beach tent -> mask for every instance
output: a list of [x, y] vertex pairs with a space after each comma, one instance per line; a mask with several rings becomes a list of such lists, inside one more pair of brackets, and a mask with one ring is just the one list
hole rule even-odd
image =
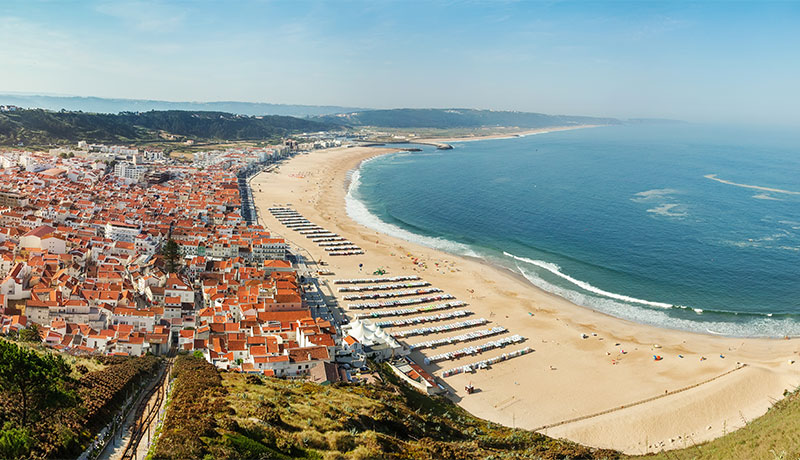
[[352, 336], [360, 342], [366, 347], [368, 355], [372, 355], [375, 359], [387, 359], [393, 356], [402, 356], [406, 355], [410, 352], [398, 342], [395, 338], [388, 334], [380, 327], [371, 321], [366, 319], [358, 319], [343, 327], [343, 331]]

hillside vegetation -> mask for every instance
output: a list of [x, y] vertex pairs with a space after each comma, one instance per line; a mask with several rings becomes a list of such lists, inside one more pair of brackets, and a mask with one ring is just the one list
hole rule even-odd
[[[627, 458], [614, 451], [593, 449], [528, 431], [509, 428], [476, 418], [446, 399], [427, 397], [403, 385], [394, 375], [379, 367], [380, 382], [373, 385], [334, 384], [328, 386], [219, 371], [200, 357], [184, 354], [175, 362], [173, 389], [163, 427], [150, 459], [212, 458], [217, 459], [316, 459], [327, 460], [404, 459], [468, 460], [476, 459], [608, 459]], [[122, 357], [77, 358], [60, 354], [31, 345], [0, 339], [0, 459], [74, 458], [86, 447], [97, 431], [110, 421], [126, 396], [158, 372], [159, 357], [126, 358]], [[745, 427], [716, 440], [672, 451], [632, 458], [649, 460], [800, 459], [800, 392], [795, 391]]]
[[611, 459], [620, 457], [615, 451], [590, 449], [570, 442], [557, 440], [528, 431], [511, 429], [476, 418], [445, 399], [424, 396], [400, 384], [391, 373], [381, 372], [384, 383], [366, 386], [343, 384], [325, 386], [299, 381], [290, 381], [231, 373], [220, 373], [201, 358], [187, 355], [178, 358], [174, 367], [177, 376], [161, 437], [157, 442], [152, 459], [210, 458], [221, 459], [281, 459], [298, 458], [331, 460], [340, 459], [415, 459], [448, 460], [465, 459]]
[[108, 143], [138, 143], [162, 141], [173, 136], [195, 140], [275, 140], [297, 133], [328, 130], [336, 126], [326, 123], [285, 116], [272, 116], [254, 117], [237, 115], [221, 112], [158, 111], [142, 112], [123, 112], [117, 115], [79, 112], [54, 112], [38, 109], [0, 112], [0, 145], [40, 145], [74, 143], [80, 140]]
[[708, 443], [641, 457], [626, 457], [614, 451], [588, 448], [568, 441], [552, 439], [538, 433], [505, 427], [477, 418], [445, 399], [425, 396], [405, 386], [390, 371], [377, 369], [382, 382], [372, 385], [333, 384], [328, 386], [249, 375], [220, 372], [201, 358], [186, 355], [179, 358], [175, 365], [176, 379], [162, 435], [158, 440], [152, 459], [214, 458], [219, 459], [322, 459], [326, 460], [391, 459], [471, 460], [476, 459], [607, 459], [626, 458], [648, 460], [730, 459], [767, 460], [800, 458], [800, 393], [796, 392], [776, 404], [766, 415], [749, 423], [746, 427]]
[[96, 433], [110, 421], [128, 394], [155, 373], [160, 359], [153, 357], [131, 358], [100, 358], [100, 362], [69, 357], [31, 345], [0, 339], [0, 459], [13, 459], [74, 458], [82, 452]]
[[319, 116], [312, 119], [286, 116], [250, 116], [219, 112], [169, 110], [112, 114], [66, 111], [55, 112], [39, 109], [0, 112], [0, 145], [17, 146], [40, 146], [75, 143], [80, 140], [92, 142], [134, 144], [181, 142], [185, 140], [200, 141], [260, 141], [277, 142], [286, 137], [301, 133], [370, 126], [391, 129], [470, 130], [510, 128], [523, 129], [600, 124], [619, 124], [617, 119], [466, 109], [404, 109], [359, 111], [345, 114]]
[[465, 109], [393, 109], [389, 110], [374, 110], [354, 112], [344, 114], [321, 116], [314, 119], [324, 122], [350, 126], [368, 126], [394, 128], [429, 128], [442, 129], [465, 128], [498, 127], [515, 127], [527, 129], [532, 129], [559, 126], [603, 124], [621, 124], [619, 120], [611, 118], [602, 118], [578, 116], [548, 115], [539, 113], [485, 110]]

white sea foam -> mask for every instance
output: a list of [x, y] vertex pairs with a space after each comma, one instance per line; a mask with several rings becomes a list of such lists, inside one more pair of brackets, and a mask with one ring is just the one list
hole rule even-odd
[[768, 187], [753, 185], [738, 183], [727, 180], [721, 179], [716, 177], [716, 174], [709, 174], [704, 176], [705, 178], [719, 182], [725, 184], [743, 188], [759, 190], [769, 192], [780, 193], [785, 194], [796, 195], [800, 195], [800, 192]]
[[757, 238], [750, 238], [741, 241], [725, 240], [721, 241], [722, 244], [742, 248], [776, 249], [794, 251], [800, 250], [799, 247], [782, 244], [770, 244], [774, 242], [776, 243], [780, 240], [791, 239], [796, 239], [796, 235], [788, 230], [782, 228], [779, 232], [769, 235]]
[[650, 200], [660, 199], [680, 192], [674, 189], [664, 188], [666, 189], [654, 189], [636, 193], [631, 200], [637, 202], [652, 201]]
[[370, 212], [364, 203], [357, 198], [360, 181], [360, 170], [356, 169], [352, 172], [348, 189], [345, 199], [347, 213], [350, 218], [363, 225], [385, 234], [414, 243], [449, 252], [474, 257], [480, 257], [469, 246], [442, 238], [425, 236], [416, 234], [393, 224], [385, 222]]
[[754, 195], [751, 198], [763, 200], [784, 201], [780, 199], [772, 196], [765, 193], [762, 193]]
[[663, 204], [647, 210], [648, 213], [652, 213], [658, 215], [668, 217], [684, 217], [688, 215], [685, 209], [685, 206], [678, 203], [670, 203], [666, 204]]
[[586, 282], [574, 278], [560, 271], [560, 267], [558, 265], [543, 261], [531, 259], [514, 255], [504, 251], [504, 255], [519, 261], [531, 264], [544, 269], [555, 275], [560, 277], [581, 288], [587, 291], [606, 297], [626, 302], [642, 304], [662, 308], [671, 308], [674, 307], [670, 304], [639, 299], [621, 294], [609, 292], [596, 287]]

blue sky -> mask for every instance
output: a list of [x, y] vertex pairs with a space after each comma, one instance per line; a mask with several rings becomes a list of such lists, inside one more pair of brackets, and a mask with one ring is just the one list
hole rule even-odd
[[0, 91], [51, 93], [87, 96], [205, 101], [232, 100], [298, 104], [328, 104], [367, 107], [467, 107], [625, 117], [671, 117], [698, 121], [800, 124], [800, 2], [752, 2], [404, 1], [136, 1], [4, 0], [0, 5]]

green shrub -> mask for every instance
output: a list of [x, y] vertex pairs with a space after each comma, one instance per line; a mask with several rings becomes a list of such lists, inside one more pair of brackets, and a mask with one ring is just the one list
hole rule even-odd
[[296, 440], [298, 444], [305, 448], [309, 448], [322, 450], [328, 448], [328, 443], [324, 435], [314, 430], [308, 429], [294, 434]]
[[328, 449], [341, 452], [346, 452], [352, 449], [355, 445], [355, 440], [353, 435], [346, 431], [330, 431], [325, 433], [325, 437], [328, 445]]
[[7, 421], [0, 432], [0, 458], [7, 459], [19, 459], [28, 458], [34, 446], [35, 441], [28, 429], [24, 428], [15, 427]]
[[364, 445], [360, 445], [350, 452], [347, 453], [347, 460], [381, 460], [384, 458], [381, 453], [380, 450], [368, 447]]

